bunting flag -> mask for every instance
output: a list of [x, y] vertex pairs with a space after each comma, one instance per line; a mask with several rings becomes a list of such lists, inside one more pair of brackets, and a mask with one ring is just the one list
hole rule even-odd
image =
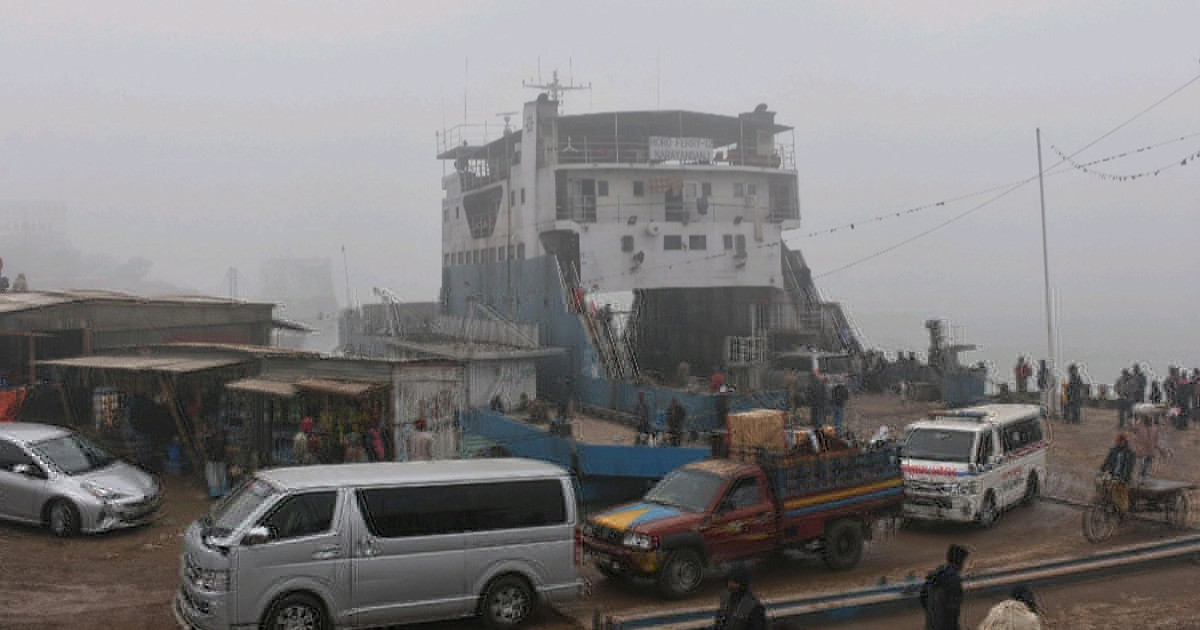
[[27, 392], [26, 388], [22, 387], [19, 388], [0, 390], [0, 422], [12, 422], [16, 421], [20, 411]]
[[1137, 173], [1117, 174], [1100, 171], [1090, 167], [1141, 153], [1160, 147], [1166, 144], [1186, 140], [1198, 134], [1193, 134], [1154, 145], [1147, 146], [1115, 155], [1084, 163], [1077, 162], [1067, 155], [1055, 145], [1051, 144], [1052, 149], [1062, 161], [1080, 171], [1108, 181], [1129, 181], [1158, 175], [1162, 172], [1177, 166], [1185, 166], [1191, 161], [1200, 160], [1200, 151], [1184, 157], [1180, 161], [1175, 161], [1160, 167]]

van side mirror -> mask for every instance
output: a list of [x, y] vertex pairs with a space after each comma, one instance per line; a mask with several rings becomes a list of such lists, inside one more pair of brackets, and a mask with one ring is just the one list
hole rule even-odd
[[256, 526], [249, 529], [242, 539], [242, 546], [255, 546], [266, 542], [271, 539], [271, 533], [268, 527], [264, 526]]

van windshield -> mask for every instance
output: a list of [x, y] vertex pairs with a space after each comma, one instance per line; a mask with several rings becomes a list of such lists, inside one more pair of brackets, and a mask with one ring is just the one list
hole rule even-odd
[[645, 495], [644, 500], [648, 502], [682, 509], [693, 512], [703, 512], [714, 500], [718, 492], [724, 484], [724, 478], [710, 473], [686, 469], [673, 472], [657, 484]]
[[970, 431], [935, 428], [915, 428], [908, 432], [901, 448], [901, 457], [905, 458], [971, 464], [975, 433]]
[[252, 477], [216, 504], [204, 520], [205, 534], [209, 536], [228, 536], [262, 505], [273, 497], [278, 492], [270, 483]]

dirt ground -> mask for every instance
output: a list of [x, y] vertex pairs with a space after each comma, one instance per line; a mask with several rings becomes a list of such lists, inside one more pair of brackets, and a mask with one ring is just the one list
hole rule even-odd
[[[159, 521], [143, 528], [61, 541], [42, 529], [0, 523], [0, 629], [168, 629], [176, 627], [168, 605], [176, 586], [181, 532], [211, 504], [198, 479], [163, 477], [168, 495]], [[850, 571], [831, 573], [813, 557], [782, 555], [762, 560], [751, 567], [756, 589], [767, 600], [803, 593], [835, 592], [923, 574], [941, 561], [946, 545], [956, 541], [972, 548], [971, 570], [993, 569], [1036, 560], [1091, 553], [1097, 549], [1159, 539], [1176, 533], [1156, 523], [1126, 523], [1111, 540], [1097, 547], [1081, 537], [1079, 509], [1047, 501], [1007, 513], [989, 530], [960, 526], [926, 524], [882, 533], [868, 546], [861, 565]], [[1200, 581], [1200, 565], [1188, 564], [1111, 581], [1077, 584], [1044, 592], [1050, 628], [1200, 628], [1200, 605], [1193, 594]], [[1093, 475], [1117, 430], [1114, 410], [1087, 408], [1081, 426], [1052, 422], [1051, 476], [1046, 485], [1049, 494], [1086, 500]], [[532, 627], [541, 630], [588, 627], [594, 611], [614, 614], [714, 607], [722, 580], [710, 579], [696, 597], [681, 603], [664, 603], [642, 584], [609, 582], [588, 568], [585, 575], [595, 583], [591, 595], [564, 609], [566, 616], [546, 615]], [[883, 423], [898, 429], [932, 406], [921, 402], [903, 405], [893, 396], [864, 396], [853, 399], [847, 411], [847, 426], [867, 436]], [[1175, 457], [1157, 461], [1155, 476], [1200, 482], [1200, 427], [1186, 432], [1166, 430]], [[590, 425], [579, 426], [588, 441], [623, 439], [628, 428]], [[920, 627], [919, 617], [900, 617], [844, 627]], [[975, 624], [986, 611], [986, 602], [972, 602], [966, 616]], [[462, 622], [417, 626], [428, 630], [478, 626]]]

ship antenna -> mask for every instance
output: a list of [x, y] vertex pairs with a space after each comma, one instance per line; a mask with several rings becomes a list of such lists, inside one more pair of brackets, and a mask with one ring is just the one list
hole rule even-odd
[[550, 99], [554, 101], [560, 101], [561, 97], [564, 92], [576, 90], [591, 90], [591, 84], [590, 82], [585, 85], [576, 85], [571, 78], [570, 83], [565, 85], [560, 82], [557, 69], [552, 72], [552, 80], [547, 83], [522, 82], [523, 87], [543, 90], [547, 91]]

